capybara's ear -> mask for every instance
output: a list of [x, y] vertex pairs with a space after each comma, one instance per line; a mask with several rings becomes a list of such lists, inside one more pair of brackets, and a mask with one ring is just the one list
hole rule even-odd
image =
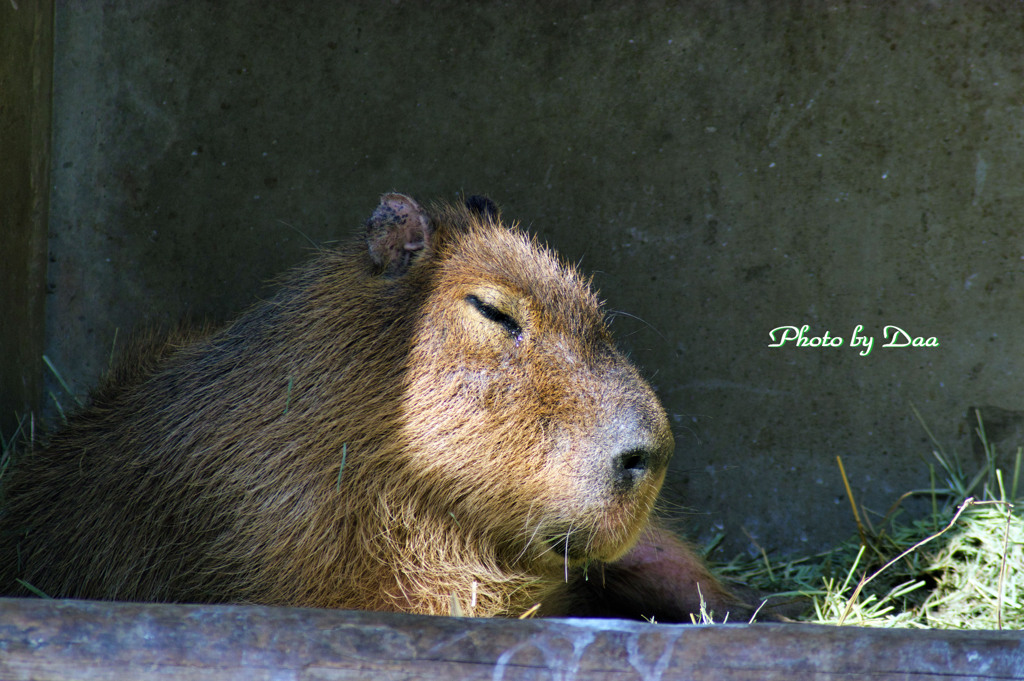
[[424, 250], [428, 244], [434, 229], [431, 218], [421, 206], [411, 197], [397, 193], [388, 193], [381, 196], [380, 203], [366, 223], [366, 235], [369, 254], [379, 272], [389, 276], [400, 276], [408, 270], [418, 253]]
[[492, 222], [497, 222], [500, 216], [498, 207], [489, 197], [481, 195], [473, 195], [465, 198], [465, 206], [472, 212], [483, 218]]

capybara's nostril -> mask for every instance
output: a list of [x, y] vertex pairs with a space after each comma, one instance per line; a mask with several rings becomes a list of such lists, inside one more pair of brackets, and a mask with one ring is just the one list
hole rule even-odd
[[651, 467], [652, 455], [650, 451], [642, 448], [632, 448], [617, 454], [613, 464], [613, 482], [616, 490], [622, 492], [628, 492], [638, 485], [647, 475]]

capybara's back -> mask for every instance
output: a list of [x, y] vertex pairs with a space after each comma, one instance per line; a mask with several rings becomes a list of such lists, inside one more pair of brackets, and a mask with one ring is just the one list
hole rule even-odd
[[426, 210], [405, 195], [387, 194], [367, 223], [365, 237], [319, 255], [285, 279], [279, 291], [222, 329], [196, 340], [175, 336], [156, 349], [129, 358], [44, 447], [21, 457], [7, 477], [0, 549], [0, 591], [24, 594], [24, 583], [55, 597], [197, 602], [237, 602], [511, 616], [555, 595], [572, 568], [620, 558], [644, 530], [674, 445], [664, 413], [653, 392], [611, 342], [599, 302], [585, 280], [517, 228], [503, 225], [487, 199]]

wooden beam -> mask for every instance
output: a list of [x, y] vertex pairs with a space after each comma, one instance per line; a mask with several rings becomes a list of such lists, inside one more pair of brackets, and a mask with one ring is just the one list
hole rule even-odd
[[53, 61], [53, 0], [0, 3], [0, 255], [0, 435], [10, 436], [17, 427], [17, 415], [23, 417], [38, 409], [42, 393], [47, 251], [51, 114], [51, 88]]
[[678, 626], [607, 620], [490, 620], [255, 606], [176, 605], [0, 598], [0, 678], [5, 679], [213, 680], [348, 679], [402, 680], [423, 679], [512, 681], [542, 679], [632, 680], [637, 679], [730, 681], [743, 679], [830, 680], [1024, 679], [1024, 638], [1017, 632], [886, 630], [792, 624]]

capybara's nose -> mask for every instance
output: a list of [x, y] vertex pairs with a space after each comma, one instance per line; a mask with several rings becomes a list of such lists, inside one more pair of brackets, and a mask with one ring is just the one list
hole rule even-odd
[[653, 455], [648, 449], [640, 447], [634, 447], [621, 452], [614, 457], [613, 464], [613, 483], [616, 491], [626, 493], [638, 486], [641, 482], [650, 472]]
[[644, 484], [648, 484], [657, 478], [666, 468], [673, 449], [671, 435], [665, 436], [659, 432], [653, 433], [641, 428], [639, 432], [633, 431], [632, 436], [620, 442], [611, 462], [612, 484], [615, 492], [622, 494], [628, 493]]

